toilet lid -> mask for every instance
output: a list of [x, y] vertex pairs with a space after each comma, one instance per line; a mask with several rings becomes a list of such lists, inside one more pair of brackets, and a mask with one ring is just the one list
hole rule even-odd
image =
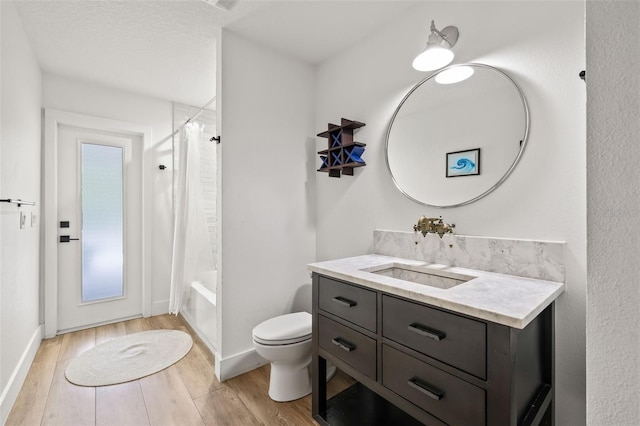
[[255, 341], [265, 344], [291, 344], [306, 340], [311, 338], [312, 328], [312, 315], [306, 312], [296, 312], [298, 313], [287, 314], [275, 317], [265, 321], [260, 324], [253, 329], [253, 337]]

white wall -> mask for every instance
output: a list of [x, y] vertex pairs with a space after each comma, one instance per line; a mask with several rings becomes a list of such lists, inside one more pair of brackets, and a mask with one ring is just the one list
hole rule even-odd
[[[222, 273], [218, 296], [221, 319], [220, 351], [216, 366], [239, 362], [243, 367], [234, 368], [230, 375], [257, 366], [244, 364], [243, 356], [250, 362], [259, 362], [253, 355], [252, 328], [270, 317], [290, 312], [296, 292], [303, 286], [312, 283], [305, 265], [315, 260], [314, 196], [315, 162], [308, 153], [315, 149], [313, 136], [316, 132], [313, 123], [313, 67], [288, 58], [270, 49], [223, 30], [221, 52], [221, 84], [218, 95], [222, 141], [221, 149]], [[222, 379], [228, 374], [222, 371]]]
[[[172, 130], [173, 114], [172, 102], [122, 91], [107, 87], [44, 73], [42, 81], [42, 102], [44, 107], [151, 126], [153, 147], [145, 155], [151, 155], [153, 167], [149, 172], [153, 174], [153, 200], [148, 217], [143, 220], [152, 220], [151, 253], [151, 281], [152, 315], [168, 312], [168, 302], [169, 298], [172, 236], [172, 141], [170, 137]], [[160, 163], [168, 167], [164, 170], [157, 169]]]
[[[0, 424], [4, 423], [32, 360], [41, 338], [39, 322], [39, 259], [40, 251], [39, 234], [41, 185], [40, 180], [41, 132], [41, 74], [39, 66], [23, 30], [21, 21], [12, 3], [0, 2], [1, 18], [1, 81], [0, 198], [18, 198], [37, 202], [35, 207], [26, 206], [19, 208], [12, 204], [0, 203], [0, 302]], [[19, 215], [21, 211], [27, 214], [27, 226], [22, 230], [19, 226]], [[31, 212], [37, 216], [37, 221], [32, 228], [30, 222]]]
[[588, 104], [587, 113], [587, 135], [588, 271], [587, 304], [587, 420], [589, 425], [637, 425], [640, 418], [640, 273], [638, 267], [638, 242], [640, 238], [640, 194], [638, 190], [637, 168], [640, 151], [638, 140], [640, 129], [640, 4], [636, 1], [598, 1], [587, 3], [586, 39]]
[[[326, 122], [336, 122], [342, 117], [365, 122], [366, 126], [357, 131], [355, 139], [368, 144], [363, 157], [368, 166], [356, 170], [355, 177], [330, 178], [323, 174], [317, 177], [317, 258], [322, 260], [368, 253], [372, 248], [373, 229], [410, 230], [421, 214], [442, 215], [446, 221], [456, 223], [456, 233], [467, 235], [566, 241], [567, 291], [556, 303], [556, 367], [557, 425], [576, 425], [585, 423], [585, 351], [586, 231], [585, 84], [577, 75], [584, 67], [584, 4], [580, 2], [462, 2], [426, 2], [415, 7], [375, 34], [331, 60], [322, 63], [318, 71], [317, 92], [316, 131], [326, 129]], [[517, 81], [527, 98], [531, 114], [529, 145], [519, 165], [510, 177], [497, 191], [472, 205], [446, 210], [424, 207], [407, 199], [394, 186], [386, 168], [384, 152], [384, 134], [395, 107], [407, 91], [426, 75], [412, 69], [410, 64], [414, 56], [423, 49], [431, 18], [435, 20], [437, 28], [455, 24], [460, 30], [455, 62], [481, 62], [501, 68]], [[317, 151], [326, 147], [326, 140], [317, 138]]]

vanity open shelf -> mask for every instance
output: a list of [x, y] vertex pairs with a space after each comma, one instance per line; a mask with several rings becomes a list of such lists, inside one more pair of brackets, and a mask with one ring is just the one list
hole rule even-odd
[[366, 144], [359, 142], [353, 141], [353, 131], [366, 125], [363, 123], [343, 118], [340, 125], [329, 123], [327, 131], [321, 132], [316, 136], [328, 138], [328, 148], [318, 152], [322, 161], [322, 166], [316, 171], [321, 172], [327, 172], [330, 177], [339, 177], [343, 174], [352, 176], [354, 168], [366, 166], [366, 163], [360, 158], [365, 148]]
[[[365, 256], [342, 261], [331, 261], [310, 265], [313, 275], [313, 295], [312, 416], [322, 425], [384, 424], [413, 425], [553, 425], [554, 375], [554, 300], [564, 287], [562, 283], [515, 278], [515, 287], [540, 285], [543, 289], [538, 300], [528, 307], [524, 322], [508, 325], [499, 311], [494, 321], [471, 314], [463, 309], [459, 311], [429, 303], [422, 299], [409, 297], [400, 279], [373, 273], [388, 267], [389, 262]], [[438, 294], [455, 299], [451, 292], [465, 292], [475, 285], [483, 286], [494, 274], [468, 270], [454, 278], [470, 280], [449, 289], [417, 284], [417, 288], [425, 294]], [[326, 393], [326, 360], [359, 382], [327, 401]], [[354, 264], [351, 273], [342, 265]], [[388, 283], [397, 283], [401, 290], [397, 291]]]

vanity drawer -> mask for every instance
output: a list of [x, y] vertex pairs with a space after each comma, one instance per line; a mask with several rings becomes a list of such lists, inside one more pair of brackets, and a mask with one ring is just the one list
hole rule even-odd
[[376, 341], [360, 333], [321, 315], [318, 315], [319, 327], [319, 337], [318, 342], [319, 346], [343, 361], [375, 380], [376, 380]]
[[382, 303], [383, 316], [382, 329], [383, 336], [445, 363], [474, 375], [482, 379], [486, 379], [486, 324], [484, 323], [411, 302], [384, 295]]
[[485, 394], [484, 390], [386, 345], [383, 345], [382, 359], [383, 365], [382, 382], [384, 386], [448, 424], [481, 426], [485, 424]]
[[325, 277], [319, 276], [318, 280], [319, 286], [319, 308], [373, 332], [376, 332], [377, 298], [376, 292], [364, 289]]

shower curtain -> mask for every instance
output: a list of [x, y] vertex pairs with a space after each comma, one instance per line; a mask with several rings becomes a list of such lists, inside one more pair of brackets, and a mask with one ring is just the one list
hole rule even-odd
[[198, 280], [203, 271], [210, 271], [215, 269], [208, 229], [203, 203], [203, 194], [200, 176], [200, 147], [203, 137], [203, 126], [195, 121], [184, 125], [179, 144], [178, 154], [175, 216], [173, 238], [172, 270], [169, 309], [170, 313], [178, 314], [190, 291], [191, 282]]

